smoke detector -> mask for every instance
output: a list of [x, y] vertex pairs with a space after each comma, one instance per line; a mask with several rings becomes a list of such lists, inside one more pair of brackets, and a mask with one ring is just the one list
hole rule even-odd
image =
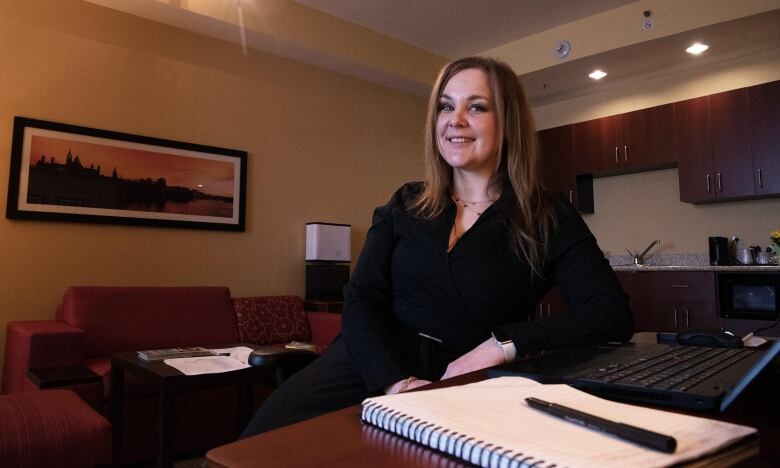
[[553, 52], [555, 57], [561, 59], [566, 58], [570, 54], [571, 50], [571, 46], [570, 42], [566, 40], [562, 40], [556, 44]]

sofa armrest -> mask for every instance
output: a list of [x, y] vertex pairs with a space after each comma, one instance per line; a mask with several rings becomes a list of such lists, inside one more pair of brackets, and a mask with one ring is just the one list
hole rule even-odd
[[82, 366], [86, 363], [82, 351], [85, 332], [80, 329], [55, 320], [46, 321], [19, 321], [9, 322], [7, 327], [2, 393], [13, 393], [31, 390], [37, 388], [28, 380], [27, 373], [30, 369]]
[[337, 313], [314, 311], [307, 311], [306, 313], [310, 325], [312, 338], [311, 341], [314, 344], [323, 348], [327, 348], [335, 339], [340, 334], [342, 315]]

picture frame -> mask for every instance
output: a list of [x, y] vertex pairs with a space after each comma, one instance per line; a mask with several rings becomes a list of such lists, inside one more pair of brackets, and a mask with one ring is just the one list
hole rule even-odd
[[12, 219], [59, 221], [239, 231], [245, 231], [247, 151], [196, 144], [15, 116], [14, 121], [6, 217]]

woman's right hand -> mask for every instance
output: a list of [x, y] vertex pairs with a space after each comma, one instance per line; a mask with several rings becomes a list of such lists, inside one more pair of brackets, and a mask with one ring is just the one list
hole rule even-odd
[[[393, 394], [397, 394], [404, 383], [408, 379], [403, 379], [385, 388], [385, 394], [389, 395]], [[420, 387], [431, 383], [431, 381], [424, 380], [420, 379], [415, 379], [407, 385], [405, 391]]]

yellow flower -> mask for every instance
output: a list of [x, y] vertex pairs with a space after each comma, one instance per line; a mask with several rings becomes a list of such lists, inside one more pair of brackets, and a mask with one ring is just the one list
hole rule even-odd
[[773, 242], [780, 244], [780, 230], [778, 230], [770, 233], [770, 238], [771, 238]]

